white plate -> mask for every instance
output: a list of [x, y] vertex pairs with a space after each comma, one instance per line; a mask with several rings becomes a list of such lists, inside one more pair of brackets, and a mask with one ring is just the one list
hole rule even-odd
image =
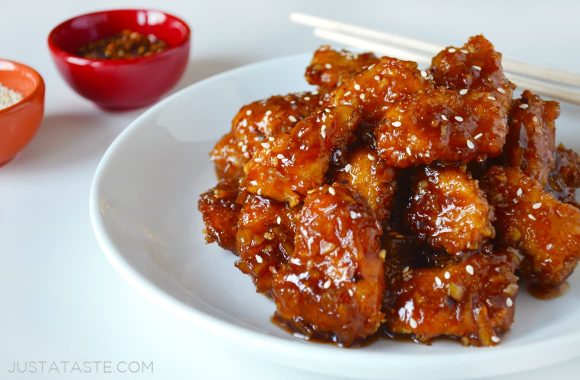
[[[109, 148], [97, 169], [90, 198], [91, 219], [98, 242], [109, 260], [125, 279], [156, 301], [191, 320], [197, 326], [211, 331], [228, 346], [254, 355], [264, 360], [327, 374], [363, 378], [420, 378], [440, 379], [471, 378], [511, 373], [556, 363], [580, 355], [580, 277], [576, 274], [570, 281], [571, 289], [565, 297], [550, 301], [536, 301], [524, 293], [518, 298], [515, 324], [500, 346], [493, 348], [467, 348], [450, 341], [437, 341], [431, 346], [384, 340], [359, 349], [341, 349], [333, 346], [302, 341], [276, 327], [270, 320], [274, 307], [271, 301], [256, 293], [250, 279], [234, 268], [235, 257], [214, 245], [205, 245], [202, 234], [202, 220], [196, 206], [197, 195], [215, 184], [213, 168], [206, 156], [216, 139], [230, 128], [230, 119], [242, 105], [263, 97], [306, 89], [302, 74], [311, 55], [300, 55], [250, 65], [202, 81], [172, 96], [153, 107], [129, 126]], [[578, 109], [565, 107], [563, 112], [573, 115], [576, 120], [562, 118], [559, 124], [559, 137], [578, 150], [580, 130], [572, 128], [579, 120]]]

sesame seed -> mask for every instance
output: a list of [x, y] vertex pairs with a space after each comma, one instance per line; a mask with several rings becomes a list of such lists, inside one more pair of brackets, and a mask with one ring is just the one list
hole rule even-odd
[[348, 91], [344, 93], [344, 96], [349, 96], [351, 93], [351, 91]]
[[394, 121], [392, 124], [393, 127], [399, 127], [403, 124], [399, 121]]
[[258, 184], [256, 180], [253, 180], [248, 183], [253, 186], [257, 186]]
[[265, 113], [266, 116], [268, 116], [272, 114], [272, 111], [271, 110], [267, 110]]
[[465, 54], [468, 54], [469, 53], [467, 49], [460, 49], [461, 52]]
[[262, 190], [260, 187], [257, 191], [257, 194], [260, 195], [262, 194]]
[[502, 340], [500, 338], [496, 336], [492, 336], [491, 338], [492, 342], [497, 343], [498, 343]]
[[368, 154], [367, 156], [369, 160], [374, 161], [375, 161], [376, 157], [371, 154]]
[[405, 152], [409, 155], [412, 155], [410, 147], [407, 146], [405, 150], [407, 151]]
[[487, 96], [487, 99], [494, 101], [497, 99], [493, 96]]
[[481, 67], [476, 65], [473, 65], [472, 68], [478, 71], [481, 71]]
[[276, 222], [279, 226], [280, 225], [282, 220], [281, 217], [282, 216], [278, 216], [276, 220]]
[[463, 89], [459, 91], [460, 96], [461, 95], [463, 95], [467, 94], [468, 90], [469, 89]]
[[381, 249], [379, 252], [379, 257], [383, 260], [385, 260], [386, 256], [386, 251], [385, 249]]
[[423, 70], [422, 69], [420, 73], [421, 77], [426, 78], [427, 76], [427, 72]]
[[351, 298], [354, 294], [353, 290], [352, 289], [348, 289], [348, 293]]
[[309, 101], [311, 98], [309, 96], [305, 96], [304, 99], [305, 101]]
[[346, 172], [350, 172], [352, 167], [351, 164], [347, 164], [344, 168], [344, 169]]
[[534, 215], [530, 214], [528, 214], [528, 218], [534, 221], [536, 221], [536, 217]]
[[523, 190], [520, 188], [518, 188], [516, 192], [517, 197], [518, 196], [521, 196], [523, 194]]
[[323, 285], [324, 289], [328, 289], [329, 288], [331, 284], [331, 280], [329, 278]]
[[266, 149], [269, 149], [270, 148], [270, 144], [268, 143], [261, 143], [261, 146]]
[[413, 318], [412, 317], [409, 321], [410, 327], [413, 329], [417, 328], [417, 323], [415, 319]]
[[363, 93], [362, 92], [359, 96], [360, 99], [363, 100], [365, 99], [365, 94]]
[[328, 192], [332, 195], [336, 195], [335, 189], [331, 186], [328, 188]]
[[471, 149], [475, 149], [475, 145], [474, 144], [471, 140], [467, 140], [466, 143], [468, 148]]
[[505, 90], [503, 88], [499, 87], [498, 86], [497, 90], [499, 93], [504, 94], [505, 94]]
[[447, 121], [448, 121], [448, 117], [447, 119], [446, 115], [442, 114], [441, 117], [442, 120]]
[[330, 113], [330, 109], [328, 108], [326, 108], [324, 109], [325, 113]]
[[474, 274], [474, 270], [473, 266], [472, 266], [468, 264], [465, 268], [468, 274], [472, 275]]
[[277, 154], [277, 155], [276, 157], [281, 160], [285, 159], [285, 156], [282, 154]]
[[374, 77], [375, 80], [379, 81], [380, 80], [380, 76], [376, 75]]
[[437, 287], [442, 287], [442, 285], [443, 285], [441, 280], [437, 275], [434, 279], [435, 281], [435, 285], [436, 283]]
[[326, 63], [325, 66], [326, 69], [331, 69], [332, 67], [333, 66], [329, 63]]
[[259, 255], [255, 255], [256, 262], [260, 264], [263, 263], [263, 258]]
[[533, 209], [539, 209], [542, 205], [542, 203], [540, 202], [536, 203], [535, 202], [532, 206]]
[[528, 108], [529, 106], [528, 104], [524, 103], [523, 103], [518, 106], [520, 109], [524, 109], [524, 110]]
[[446, 279], [450, 279], [451, 275], [450, 272], [446, 271], [444, 274], [444, 278]]
[[252, 110], [247, 110], [246, 113], [247, 116], [250, 116], [252, 114]]
[[477, 140], [483, 136], [483, 135], [482, 133], [478, 133], [478, 134], [474, 136], [474, 140]]
[[354, 84], [354, 89], [357, 91], [359, 91], [361, 88], [359, 84], [357, 83]]
[[532, 121], [533, 119], [533, 122], [537, 123], [538, 121], [538, 120], [537, 116], [533, 116]]
[[295, 116], [291, 115], [287, 118], [292, 122], [295, 123], [297, 122], [297, 118]]
[[275, 140], [273, 136], [269, 136], [271, 137], [268, 137], [268, 141], [273, 142]]
[[350, 216], [352, 219], [356, 219], [358, 218], [358, 214], [354, 211], [350, 211]]
[[550, 243], [546, 245], [546, 249], [549, 250], [551, 250], [553, 248], [553, 244], [551, 243]]
[[513, 306], [513, 302], [511, 298], [509, 296], [506, 300], [506, 305], [509, 309], [510, 308]]
[[454, 48], [449, 48], [447, 51], [450, 53], [455, 53], [456, 51], [456, 49]]

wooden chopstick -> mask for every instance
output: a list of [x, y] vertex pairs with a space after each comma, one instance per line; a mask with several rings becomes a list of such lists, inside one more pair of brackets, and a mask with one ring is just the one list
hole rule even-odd
[[[313, 27], [317, 29], [335, 33], [339, 33], [344, 35], [348, 34], [359, 38], [359, 40], [370, 39], [381, 45], [392, 44], [398, 45], [405, 48], [419, 51], [432, 56], [444, 49], [445, 47], [418, 40], [379, 31], [313, 16], [300, 13], [290, 13], [290, 20], [297, 23]], [[565, 86], [580, 86], [580, 74], [528, 64], [522, 62], [504, 59], [503, 65], [506, 72], [561, 84]]]
[[[429, 65], [432, 58], [428, 55], [390, 46], [345, 34], [324, 29], [315, 28], [314, 35], [324, 39], [359, 48], [365, 50], [371, 50], [383, 55], [391, 56], [406, 60], [414, 61], [419, 63]], [[534, 79], [511, 73], [506, 73], [509, 79], [515, 83], [518, 87], [529, 89], [542, 95], [570, 103], [580, 105], [580, 92], [575, 91], [556, 85], [539, 81]]]

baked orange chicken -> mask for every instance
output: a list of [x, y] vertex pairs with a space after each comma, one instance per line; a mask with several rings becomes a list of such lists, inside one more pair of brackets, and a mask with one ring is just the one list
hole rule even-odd
[[318, 87], [310, 92], [277, 95], [245, 105], [234, 117], [230, 131], [222, 137], [210, 154], [219, 181], [215, 187], [200, 195], [198, 203], [205, 225], [206, 239], [239, 256], [236, 266], [251, 278], [258, 292], [270, 297], [276, 305], [275, 321], [307, 339], [327, 340], [342, 346], [356, 345], [372, 337], [405, 337], [424, 344], [440, 337], [453, 338], [466, 345], [491, 346], [500, 343], [514, 321], [520, 278], [547, 292], [562, 286], [580, 261], [580, 210], [574, 194], [580, 185], [580, 156], [555, 142], [556, 122], [560, 112], [558, 102], [544, 100], [526, 89], [517, 100], [513, 98], [515, 87], [502, 72], [501, 55], [484, 36], [473, 36], [462, 47], [448, 47], [435, 56], [430, 67], [422, 69], [414, 62], [334, 50], [326, 45], [317, 50], [305, 74], [307, 82]]

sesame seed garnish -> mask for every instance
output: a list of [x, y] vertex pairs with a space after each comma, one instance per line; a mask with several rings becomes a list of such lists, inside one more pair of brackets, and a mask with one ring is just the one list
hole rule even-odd
[[446, 279], [450, 279], [451, 275], [450, 272], [446, 271], [444, 274], [444, 278]]
[[265, 142], [266, 143], [261, 143], [261, 146], [266, 149], [269, 149], [270, 148], [270, 144]]
[[539, 209], [542, 205], [542, 203], [540, 202], [536, 203], [535, 202], [532, 206], [533, 209]]
[[348, 91], [344, 93], [344, 96], [349, 96], [351, 93], [351, 91]]
[[499, 87], [498, 86], [497, 90], [499, 93], [504, 94], [505, 94], [505, 90], [503, 88]]
[[435, 281], [435, 285], [436, 283], [437, 287], [442, 287], [443, 284], [442, 283], [441, 279], [437, 276], [436, 275], [434, 279]]
[[329, 278], [323, 285], [324, 289], [328, 289], [329, 288], [331, 284], [331, 280]]
[[350, 211], [350, 216], [352, 219], [356, 219], [358, 218], [358, 214], [354, 211]]
[[528, 218], [534, 221], [536, 221], [536, 217], [534, 215], [530, 214], [528, 214]]
[[427, 76], [427, 72], [423, 70], [422, 69], [420, 73], [421, 77], [426, 78]]
[[492, 336], [491, 338], [492, 342], [497, 343], [498, 343], [502, 340], [500, 338], [496, 336]]
[[456, 49], [454, 48], [449, 48], [447, 51], [450, 53], [455, 53], [456, 51]]
[[359, 91], [361, 88], [359, 84], [357, 83], [354, 84], [354, 89], [357, 91]]
[[475, 149], [475, 145], [474, 144], [471, 140], [467, 140], [466, 143], [468, 148], [471, 149]]
[[266, 116], [268, 116], [272, 114], [272, 111], [271, 110], [267, 110], [265, 113]]
[[276, 157], [281, 160], [284, 160], [285, 158], [286, 157], [282, 154], [277, 154], [277, 155]]
[[467, 94], [468, 90], [469, 89], [463, 89], [459, 91], [460, 96], [461, 95], [463, 95]]
[[474, 274], [474, 270], [473, 266], [472, 266], [468, 264], [465, 268], [468, 274], [472, 275]]
[[326, 129], [326, 125], [324, 125], [321, 127], [321, 131], [320, 133], [323, 139], [324, 138], [326, 137], [326, 133], [325, 131]]
[[386, 256], [386, 251], [385, 249], [381, 249], [379, 252], [379, 257], [383, 260], [385, 260]]
[[409, 155], [412, 155], [410, 147], [407, 146], [405, 150], [407, 151], [405, 152]]
[[478, 71], [481, 71], [481, 67], [476, 65], [473, 65], [472, 68]]
[[518, 188], [516, 192], [517, 197], [518, 196], [521, 196], [523, 194], [523, 190], [520, 188]]
[[331, 69], [332, 67], [333, 66], [329, 63], [326, 63], [325, 66], [326, 69]]
[[417, 323], [415, 319], [413, 318], [412, 317], [409, 321], [410, 327], [413, 329], [417, 328]]
[[272, 142], [276, 139], [272, 136], [269, 136], [268, 139], [268, 141]]
[[376, 75], [375, 74], [374, 78], [377, 82], [378, 81], [380, 80], [380, 76]]
[[483, 136], [483, 135], [482, 133], [478, 133], [478, 134], [474, 136], [474, 140], [477, 140]]
[[551, 250], [553, 248], [553, 244], [551, 243], [550, 243], [546, 245], [546, 249], [549, 250]]
[[287, 118], [292, 122], [295, 123], [297, 122], [297, 118], [295, 116], [291, 115]]
[[335, 189], [331, 186], [328, 188], [328, 192], [332, 195], [336, 195], [336, 193]]
[[304, 99], [304, 100], [309, 101], [311, 98], [309, 96], [305, 96]]
[[346, 172], [350, 172], [352, 167], [351, 164], [347, 164], [344, 168], [344, 169]]
[[442, 114], [441, 117], [442, 120], [447, 121], [448, 121], [448, 117], [447, 119], [446, 115]]
[[252, 110], [247, 110], [246, 113], [247, 116], [250, 116], [252, 114]]
[[262, 190], [260, 187], [257, 191], [257, 194], [260, 195], [262, 194]]
[[487, 99], [494, 101], [497, 99], [493, 96], [487, 96]]
[[509, 309], [510, 308], [513, 306], [513, 301], [509, 296], [506, 300], [506, 305]]
[[253, 180], [248, 183], [253, 186], [257, 186], [258, 184], [256, 180]]
[[360, 99], [363, 100], [365, 99], [365, 94], [363, 93], [362, 92], [359, 96]]
[[465, 120], [460, 116], [455, 116], [454, 119], [459, 122], [463, 122]]
[[399, 127], [403, 124], [399, 121], [394, 121], [393, 123], [392, 121], [392, 126], [395, 127]]
[[532, 121], [533, 119], [533, 122], [537, 123], [538, 121], [538, 120], [537, 116], [533, 116]]
[[528, 108], [529, 106], [528, 104], [524, 103], [523, 103], [518, 106], [520, 109], [524, 109], [524, 110]]
[[263, 258], [259, 255], [255, 255], [256, 262], [260, 264], [263, 263]]
[[367, 156], [369, 160], [374, 161], [375, 161], [376, 157], [371, 154], [368, 154]]
[[279, 226], [280, 225], [282, 220], [281, 217], [282, 216], [277, 216], [276, 222]]
[[353, 290], [352, 289], [348, 289], [348, 293], [350, 297], [351, 295], [351, 298], [354, 294]]

